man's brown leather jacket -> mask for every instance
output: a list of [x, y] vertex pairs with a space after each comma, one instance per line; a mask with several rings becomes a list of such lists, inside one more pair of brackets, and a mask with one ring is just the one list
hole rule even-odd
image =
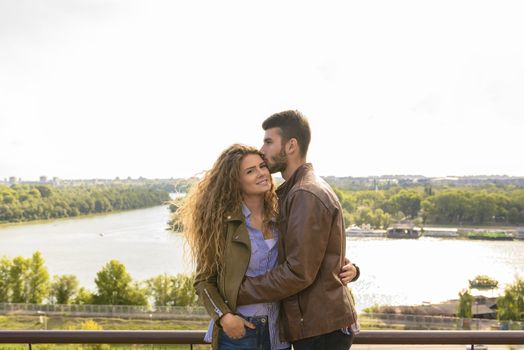
[[292, 177], [279, 187], [277, 191], [280, 207], [278, 226], [281, 232], [279, 247], [279, 265], [267, 274], [255, 277], [246, 277], [241, 286], [237, 300], [239, 305], [282, 300], [280, 320], [283, 340], [292, 341], [328, 333], [343, 328], [357, 325], [357, 318], [353, 298], [349, 289], [344, 286], [338, 276], [344, 263], [345, 251], [345, 236], [342, 209], [336, 195], [327, 183], [315, 175], [311, 164], [304, 164], [296, 170]]

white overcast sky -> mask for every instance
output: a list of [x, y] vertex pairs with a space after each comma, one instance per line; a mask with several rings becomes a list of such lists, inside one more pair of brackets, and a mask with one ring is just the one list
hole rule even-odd
[[43, 175], [67, 179], [130, 177], [165, 178], [190, 176], [210, 167], [220, 152], [235, 141], [260, 146], [263, 135], [260, 123], [272, 113], [287, 109], [299, 109], [310, 118], [313, 134], [309, 157], [320, 175], [351, 176], [417, 174], [429, 176], [494, 174], [524, 176], [523, 146], [524, 111], [524, 1], [438, 1], [196, 1], [0, 0], [0, 180], [13, 175], [29, 181]]

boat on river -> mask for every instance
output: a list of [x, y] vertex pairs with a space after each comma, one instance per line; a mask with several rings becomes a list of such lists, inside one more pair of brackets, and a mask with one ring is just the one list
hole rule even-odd
[[387, 229], [386, 234], [386, 238], [399, 238], [414, 239], [418, 239], [421, 235], [421, 228], [416, 226], [411, 222], [399, 222], [401, 223], [394, 224]]
[[468, 239], [481, 240], [499, 240], [510, 241], [515, 239], [515, 232], [501, 231], [479, 230], [471, 230], [473, 231], [467, 232], [466, 236]]
[[347, 237], [384, 237], [387, 231], [383, 230], [376, 230], [368, 228], [356, 226], [357, 225], [352, 225], [346, 229], [345, 233]]

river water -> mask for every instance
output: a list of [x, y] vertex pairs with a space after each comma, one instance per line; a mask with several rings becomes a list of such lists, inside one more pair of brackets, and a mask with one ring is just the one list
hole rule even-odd
[[[134, 279], [141, 281], [160, 274], [189, 273], [192, 268], [185, 250], [182, 236], [165, 230], [170, 213], [165, 205], [151, 208], [92, 217], [52, 221], [44, 223], [7, 226], [0, 226], [0, 256], [11, 258], [18, 256], [30, 257], [37, 250], [42, 253], [50, 274], [74, 274], [79, 278], [81, 285], [93, 290], [96, 273], [112, 258], [123, 262]], [[468, 280], [480, 274], [485, 274], [499, 281], [501, 287], [514, 281], [516, 274], [524, 277], [524, 241], [472, 241], [423, 237], [416, 240], [398, 240], [383, 238], [351, 238], [347, 239], [347, 256], [359, 265], [362, 274], [358, 282], [351, 284], [357, 300], [358, 309], [377, 304], [401, 305], [443, 301], [456, 298], [460, 290], [468, 286]]]

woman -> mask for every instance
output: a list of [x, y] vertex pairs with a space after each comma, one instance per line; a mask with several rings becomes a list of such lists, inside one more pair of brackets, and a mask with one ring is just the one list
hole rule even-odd
[[238, 292], [241, 282], [245, 275], [252, 276], [263, 274], [276, 266], [278, 233], [273, 223], [277, 213], [277, 200], [273, 181], [262, 155], [256, 148], [238, 144], [234, 144], [222, 152], [213, 166], [189, 193], [178, 213], [194, 260], [197, 266], [195, 286], [199, 295], [212, 319], [208, 332], [211, 336], [213, 349], [288, 349], [290, 344], [279, 341], [277, 322], [279, 307], [277, 302], [241, 306], [237, 307], [236, 302]]

